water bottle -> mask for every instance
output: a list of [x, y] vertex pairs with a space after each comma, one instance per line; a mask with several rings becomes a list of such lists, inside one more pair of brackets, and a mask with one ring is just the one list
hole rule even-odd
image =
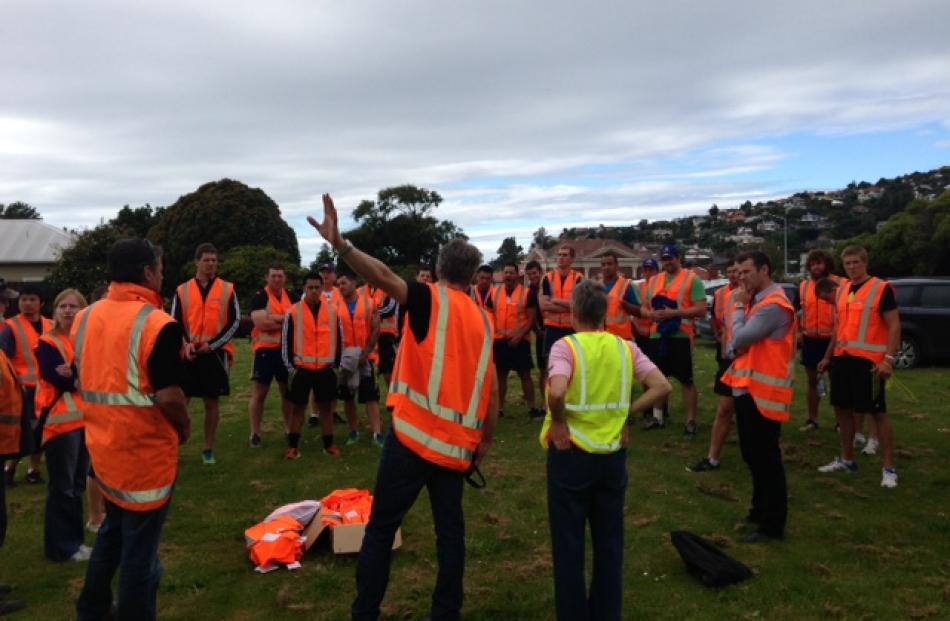
[[824, 373], [818, 377], [817, 384], [817, 393], [820, 398], [824, 398], [827, 393], [825, 380]]

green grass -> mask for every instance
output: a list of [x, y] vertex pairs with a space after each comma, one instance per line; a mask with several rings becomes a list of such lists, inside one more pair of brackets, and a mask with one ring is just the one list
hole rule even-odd
[[[797, 431], [804, 418], [803, 393], [797, 396], [793, 422], [783, 429], [790, 497], [788, 539], [783, 543], [749, 547], [737, 543], [735, 527], [747, 510], [751, 482], [732, 436], [724, 451], [721, 471], [697, 476], [686, 472], [683, 466], [705, 455], [714, 408], [712, 347], [702, 343], [697, 347], [701, 431], [692, 442], [681, 437], [682, 409], [674, 388], [673, 424], [661, 432], [632, 432], [629, 454], [630, 484], [626, 499], [625, 619], [899, 619], [950, 618], [950, 384], [947, 369], [925, 368], [899, 374], [918, 401], [896, 390], [889, 396], [899, 452], [900, 488], [880, 489], [880, 457], [863, 457], [858, 475], [819, 475], [814, 469], [836, 455], [837, 440], [828, 403], [822, 403], [821, 431], [808, 435]], [[366, 438], [337, 461], [321, 454], [317, 432], [306, 429], [300, 461], [285, 462], [276, 398], [271, 395], [266, 415], [265, 448], [252, 451], [246, 447], [249, 352], [243, 343], [233, 375], [233, 396], [224, 401], [215, 467], [201, 465], [201, 412], [194, 413], [195, 436], [181, 451], [181, 473], [164, 534], [161, 555], [165, 570], [158, 599], [161, 619], [345, 619], [354, 594], [355, 557], [335, 557], [324, 549], [305, 557], [302, 570], [254, 574], [243, 545], [243, 531], [281, 503], [322, 496], [336, 487], [373, 487], [379, 452]], [[529, 423], [524, 406], [507, 405], [494, 449], [483, 469], [490, 485], [482, 491], [466, 489], [465, 508], [468, 526], [465, 619], [553, 619], [553, 591], [545, 495], [544, 455], [537, 442], [538, 425]], [[82, 582], [85, 565], [49, 563], [42, 558], [42, 515], [45, 490], [21, 485], [7, 493], [11, 524], [6, 546], [0, 552], [0, 583], [17, 583], [17, 595], [31, 606], [15, 619], [69, 619]], [[427, 615], [436, 566], [430, 507], [424, 493], [403, 524], [404, 547], [396, 553], [383, 616], [390, 619], [417, 619]], [[741, 586], [710, 591], [689, 577], [668, 539], [670, 530], [686, 529], [721, 540], [728, 552], [753, 568], [758, 575]], [[705, 493], [698, 485], [720, 489], [731, 501]], [[508, 399], [520, 398], [520, 388], [512, 381]]]

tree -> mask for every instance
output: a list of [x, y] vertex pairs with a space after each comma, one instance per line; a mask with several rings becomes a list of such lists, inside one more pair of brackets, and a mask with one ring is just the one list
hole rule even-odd
[[515, 237], [506, 237], [503, 241], [497, 251], [497, 258], [490, 263], [494, 269], [498, 269], [511, 262], [518, 264], [524, 257], [523, 247], [517, 244]]
[[143, 238], [147, 236], [149, 232], [159, 221], [165, 210], [164, 207], [153, 208], [148, 204], [132, 209], [127, 204], [120, 209], [116, 217], [109, 221], [110, 224], [129, 233], [130, 235]]
[[436, 219], [432, 213], [442, 200], [438, 193], [411, 185], [382, 189], [377, 195], [377, 201], [363, 200], [351, 214], [359, 226], [344, 233], [356, 246], [365, 249], [378, 259], [395, 268], [408, 268], [419, 265], [435, 265], [440, 247], [457, 237], [467, 238], [462, 230], [450, 221]]
[[310, 263], [310, 270], [315, 271], [319, 270], [319, 267], [326, 264], [337, 264], [337, 254], [328, 243], [323, 243], [314, 261]]
[[709, 216], [714, 220], [718, 218], [720, 211], [717, 205], [713, 204], [708, 211]]
[[149, 231], [148, 239], [164, 247], [165, 291], [169, 293], [181, 282], [193, 275], [193, 252], [201, 242], [211, 242], [223, 254], [236, 247], [249, 245], [270, 246], [285, 253], [289, 264], [299, 265], [300, 257], [296, 236], [293, 230], [282, 218], [278, 205], [259, 188], [251, 188], [241, 182], [229, 179], [204, 184], [194, 192], [182, 196], [172, 205], [162, 211], [157, 222]]
[[41, 215], [35, 208], [24, 202], [17, 201], [6, 205], [0, 204], [0, 219], [41, 219]]
[[283, 264], [287, 278], [286, 288], [293, 289], [302, 287], [305, 270], [299, 266], [288, 252], [270, 246], [258, 245], [244, 245], [229, 249], [220, 259], [219, 272], [222, 278], [234, 283], [243, 312], [247, 315], [251, 298], [255, 292], [263, 287], [268, 266], [275, 263]]
[[132, 236], [128, 232], [110, 224], [104, 224], [80, 233], [73, 245], [62, 251], [58, 261], [45, 280], [49, 292], [53, 295], [66, 288], [70, 287], [78, 289], [88, 296], [98, 287], [108, 283], [107, 266], [108, 251], [117, 240]]

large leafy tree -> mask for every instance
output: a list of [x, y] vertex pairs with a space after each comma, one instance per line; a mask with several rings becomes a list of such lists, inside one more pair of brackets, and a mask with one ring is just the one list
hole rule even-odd
[[383, 189], [379, 192], [375, 201], [364, 200], [354, 210], [352, 215], [358, 226], [344, 234], [357, 246], [366, 250], [385, 263], [397, 268], [434, 264], [441, 246], [457, 237], [465, 237], [464, 231], [450, 221], [436, 219], [433, 213], [443, 199], [437, 192], [411, 185]]
[[497, 257], [491, 264], [493, 268], [498, 269], [502, 267], [507, 263], [513, 262], [517, 264], [524, 258], [524, 254], [522, 246], [518, 245], [515, 237], [505, 237], [497, 251]]
[[287, 252], [270, 246], [252, 245], [245, 245], [229, 249], [220, 259], [219, 270], [221, 277], [234, 283], [243, 313], [248, 314], [250, 300], [255, 292], [264, 286], [266, 273], [270, 265], [277, 263], [283, 265], [287, 278], [287, 289], [296, 289], [302, 286], [302, 280], [305, 270], [299, 266]]
[[39, 211], [25, 202], [18, 201], [6, 205], [0, 204], [0, 219], [42, 219]]
[[146, 237], [151, 229], [158, 223], [165, 210], [164, 206], [154, 208], [147, 203], [146, 205], [134, 208], [131, 208], [127, 205], [120, 209], [115, 218], [108, 222], [135, 237]]
[[94, 228], [81, 232], [72, 246], [63, 250], [57, 263], [46, 278], [47, 290], [53, 295], [66, 288], [76, 288], [88, 296], [98, 287], [108, 283], [107, 270], [107, 258], [109, 249], [117, 240], [133, 236], [130, 232], [110, 224], [101, 224]]
[[157, 223], [149, 230], [148, 239], [163, 246], [165, 262], [165, 288], [167, 294], [179, 283], [193, 275], [193, 252], [201, 242], [212, 242], [225, 256], [230, 249], [247, 245], [270, 246], [285, 253], [291, 263], [298, 266], [300, 257], [296, 236], [292, 228], [282, 219], [278, 205], [259, 188], [251, 188], [241, 182], [229, 179], [204, 184], [194, 192], [184, 195], [161, 213]]

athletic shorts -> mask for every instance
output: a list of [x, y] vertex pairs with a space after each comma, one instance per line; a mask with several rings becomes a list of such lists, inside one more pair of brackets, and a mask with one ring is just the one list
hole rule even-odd
[[494, 363], [497, 372], [504, 374], [513, 371], [520, 373], [530, 371], [533, 367], [531, 352], [531, 346], [529, 340], [523, 340], [514, 348], [510, 347], [507, 340], [500, 339], [494, 341]]
[[885, 381], [871, 372], [874, 366], [869, 360], [863, 358], [848, 356], [835, 356], [831, 361], [830, 378], [831, 382], [830, 401], [834, 407], [852, 411], [861, 414], [878, 414], [886, 412], [885, 387]]
[[254, 357], [253, 370], [251, 379], [255, 382], [268, 387], [275, 378], [280, 383], [286, 383], [288, 379], [288, 372], [282, 361], [280, 349], [263, 349], [255, 352]]
[[802, 340], [801, 358], [803, 366], [807, 369], [816, 369], [818, 364], [824, 357], [828, 349], [830, 339], [808, 337], [804, 336]]
[[342, 376], [338, 389], [338, 399], [345, 401], [351, 401], [355, 396], [359, 404], [363, 404], [380, 400], [380, 391], [377, 379], [376, 369], [372, 363], [369, 363], [371, 372], [369, 376], [361, 376], [359, 385], [356, 391], [351, 390], [346, 382], [344, 382]]
[[220, 350], [205, 354], [200, 354], [192, 361], [186, 363], [186, 374], [182, 387], [187, 397], [198, 398], [207, 398], [214, 399], [230, 394], [229, 385], [229, 373], [228, 354]]
[[559, 340], [564, 337], [575, 333], [574, 328], [561, 328], [546, 326], [544, 333], [544, 340], [543, 355], [545, 362], [547, 362], [551, 348]]
[[659, 339], [651, 339], [650, 345], [653, 351], [650, 357], [665, 376], [675, 378], [684, 386], [693, 385], [693, 359], [692, 344], [689, 338], [672, 337], [667, 339], [665, 344]]
[[536, 335], [534, 344], [537, 368], [541, 370], [542, 373], [546, 373], [547, 367], [547, 359], [544, 353], [544, 332], [542, 331], [540, 335]]
[[309, 403], [311, 393], [315, 396], [316, 403], [327, 403], [335, 400], [337, 391], [337, 380], [334, 368], [329, 367], [318, 370], [297, 369], [290, 380], [288, 387], [288, 400], [298, 406], [305, 406]]
[[379, 367], [379, 372], [385, 375], [390, 375], [393, 371], [396, 352], [396, 340], [394, 335], [390, 334], [380, 334], [378, 341]]
[[717, 355], [717, 371], [715, 376], [714, 389], [714, 393], [720, 396], [731, 397], [733, 396], [732, 388], [721, 381], [721, 379], [726, 370], [731, 366], [733, 360], [729, 359], [719, 359]]

